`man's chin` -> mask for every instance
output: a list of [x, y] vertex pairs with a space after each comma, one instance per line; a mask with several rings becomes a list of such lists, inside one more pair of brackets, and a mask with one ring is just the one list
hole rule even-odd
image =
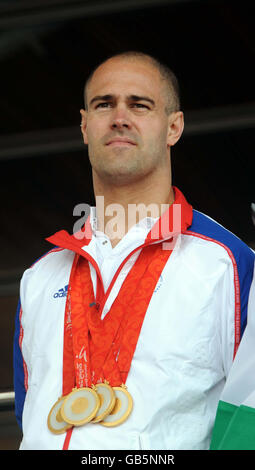
[[115, 168], [117, 167], [110, 169], [109, 167], [103, 171], [102, 170], [96, 171], [97, 175], [97, 176], [102, 182], [110, 184], [114, 186], [121, 186], [133, 183], [140, 180], [142, 177], [141, 171], [138, 171], [137, 168], [131, 168], [123, 167]]
[[112, 146], [107, 149], [106, 157], [110, 160], [117, 157], [121, 158], [122, 157], [126, 157], [130, 156], [130, 158], [135, 158], [137, 147], [133, 145], [124, 145], [120, 146], [116, 145], [117, 146]]

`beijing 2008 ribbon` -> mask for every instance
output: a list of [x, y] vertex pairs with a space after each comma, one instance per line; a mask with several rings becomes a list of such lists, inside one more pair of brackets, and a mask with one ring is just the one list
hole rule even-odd
[[[138, 259], [125, 280], [108, 314], [101, 320], [101, 309], [97, 308], [96, 301], [91, 309], [86, 308], [88, 300], [84, 294], [84, 307], [88, 313], [87, 318], [91, 339], [90, 346], [91, 360], [93, 372], [97, 378], [106, 379], [113, 389], [116, 397], [116, 402], [113, 410], [99, 423], [107, 427], [119, 425], [127, 419], [132, 410], [133, 400], [125, 384], [130, 368], [144, 318], [152, 295], [160, 275], [171, 253], [171, 250], [162, 250], [161, 244], [155, 244], [146, 247], [139, 255]], [[86, 292], [86, 287], [91, 282], [88, 263], [83, 260], [80, 264], [82, 292]], [[113, 278], [112, 285], [116, 282]], [[107, 294], [103, 301], [106, 302]], [[111, 284], [108, 290], [109, 295]]]
[[[106, 294], [104, 294], [103, 287], [98, 277], [96, 298], [95, 300], [88, 261], [76, 254], [72, 270], [66, 304], [64, 334], [63, 375], [63, 402], [60, 409], [60, 416], [67, 425], [79, 426], [89, 422], [98, 422], [105, 426], [113, 426], [121, 424], [131, 414], [133, 401], [125, 385], [146, 311], [160, 274], [171, 252], [170, 250], [162, 250], [161, 244], [150, 245], [141, 251], [136, 262], [128, 274], [109, 312], [102, 321], [101, 316], [102, 308], [120, 271], [117, 272]], [[114, 390], [114, 396], [105, 409], [104, 396], [102, 384], [106, 384]]]
[[[105, 296], [98, 280], [97, 298], [95, 302], [88, 261], [82, 257], [76, 255], [70, 280], [65, 316], [63, 367], [63, 402], [61, 406], [59, 415], [67, 425], [79, 426], [88, 422], [99, 423], [107, 427], [119, 425], [126, 420], [132, 411], [133, 400], [125, 384], [144, 318], [151, 297], [163, 268], [170, 255], [170, 250], [162, 250], [161, 244], [154, 244], [146, 247], [140, 254], [136, 262], [122, 285], [119, 293], [106, 317], [102, 321], [101, 316], [103, 305], [115, 281], [114, 278]], [[115, 392], [110, 394], [106, 391], [107, 387]], [[106, 400], [107, 392], [109, 397], [106, 407]], [[63, 433], [67, 429], [63, 425]]]
[[[74, 295], [81, 292], [80, 283], [80, 273], [77, 267], [79, 260], [78, 254], [76, 255], [74, 261], [70, 278], [70, 287], [68, 291], [65, 311], [64, 332], [63, 373], [63, 394], [53, 406], [50, 411], [48, 418], [48, 426], [51, 432], [58, 434], [67, 430], [73, 426], [80, 426], [92, 420], [95, 416], [100, 406], [100, 399], [91, 380], [88, 330], [87, 321], [87, 317], [83, 313], [83, 308], [81, 295]], [[74, 292], [72, 294], [72, 288], [75, 286]]]

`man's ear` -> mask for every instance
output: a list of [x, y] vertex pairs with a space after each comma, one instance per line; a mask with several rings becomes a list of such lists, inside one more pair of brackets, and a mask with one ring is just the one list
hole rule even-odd
[[87, 132], [87, 112], [83, 109], [80, 110], [81, 118], [81, 130], [83, 137], [84, 144], [88, 145]]
[[174, 112], [169, 115], [169, 121], [168, 130], [167, 143], [169, 147], [173, 146], [180, 138], [183, 132], [184, 128], [184, 116], [183, 112], [179, 111], [178, 112]]

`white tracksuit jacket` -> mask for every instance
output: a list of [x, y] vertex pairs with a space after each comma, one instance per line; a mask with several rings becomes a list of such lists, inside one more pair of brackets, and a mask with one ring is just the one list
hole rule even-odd
[[[188, 449], [208, 449], [219, 397], [233, 360], [233, 356], [245, 327], [250, 289], [253, 282], [254, 253], [238, 238], [206, 215], [192, 209], [179, 190], [175, 188], [176, 200], [190, 216], [190, 226], [180, 235], [173, 251], [162, 272], [149, 304], [126, 383], [134, 401], [133, 411], [127, 421], [120, 426], [109, 428], [90, 423], [74, 429], [70, 440], [69, 449], [128, 449], [159, 449], [163, 450]], [[143, 244], [154, 220], [145, 219], [129, 231], [113, 250], [106, 236], [93, 232], [91, 240], [75, 242], [67, 248], [63, 239], [73, 240], [73, 236], [59, 232], [62, 236], [55, 238], [61, 242], [25, 272], [21, 281], [20, 304], [17, 311], [14, 347], [14, 372], [16, 415], [23, 432], [20, 449], [62, 449], [66, 434], [54, 435], [47, 429], [47, 416], [52, 406], [62, 394], [63, 329], [66, 294], [76, 243], [81, 253], [88, 253], [100, 269], [106, 288], [118, 267], [131, 251]], [[123, 282], [140, 252], [136, 251], [124, 266], [104, 307], [103, 316], [107, 313]], [[95, 289], [96, 278], [94, 267], [90, 264], [92, 281]]]

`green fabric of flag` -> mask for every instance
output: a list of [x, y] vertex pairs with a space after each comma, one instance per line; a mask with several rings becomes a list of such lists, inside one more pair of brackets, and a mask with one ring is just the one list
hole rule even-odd
[[218, 448], [220, 450], [255, 450], [255, 409], [244, 405], [240, 405], [236, 410], [233, 415], [222, 440]]
[[231, 421], [234, 415], [238, 408], [238, 407], [230, 403], [225, 402], [220, 400], [218, 406], [212, 438], [210, 450], [218, 450], [222, 440]]
[[225, 384], [222, 391], [218, 405], [211, 443], [210, 450], [255, 450], [255, 274], [254, 276], [248, 302], [248, 312], [247, 324], [240, 344], [231, 367], [227, 375]]

